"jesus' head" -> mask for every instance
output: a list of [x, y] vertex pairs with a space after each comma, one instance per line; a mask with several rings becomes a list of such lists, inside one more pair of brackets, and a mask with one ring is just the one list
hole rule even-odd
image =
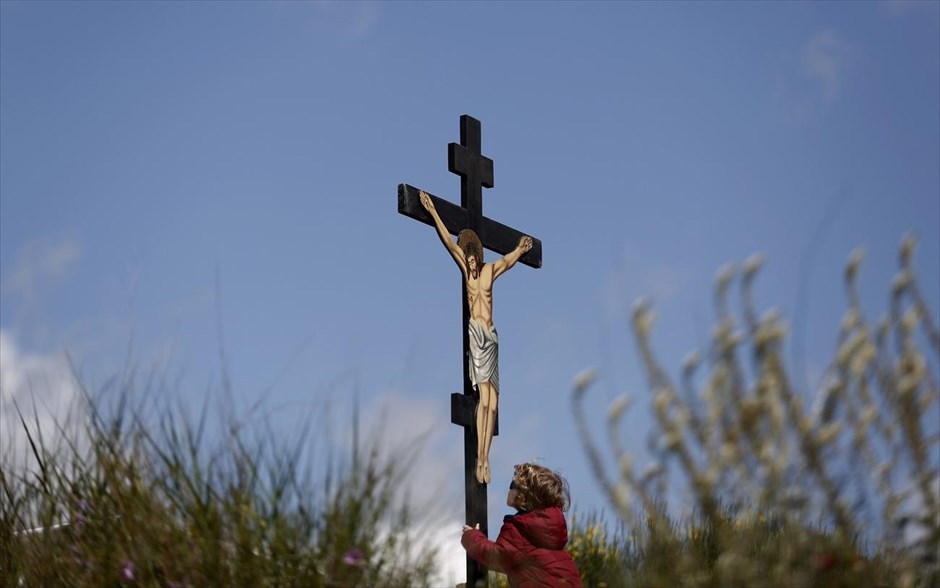
[[472, 277], [476, 278], [484, 263], [483, 256], [482, 245], [478, 237], [475, 232], [469, 229], [464, 229], [459, 233], [457, 243], [459, 248], [463, 251], [469, 272]]

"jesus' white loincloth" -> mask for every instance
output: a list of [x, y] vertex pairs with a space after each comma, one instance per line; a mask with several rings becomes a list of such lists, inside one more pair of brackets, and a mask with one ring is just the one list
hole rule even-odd
[[498, 336], [495, 326], [488, 328], [472, 319], [468, 323], [470, 355], [469, 362], [469, 373], [471, 382], [476, 389], [480, 383], [490, 382], [497, 394], [499, 390], [498, 354]]

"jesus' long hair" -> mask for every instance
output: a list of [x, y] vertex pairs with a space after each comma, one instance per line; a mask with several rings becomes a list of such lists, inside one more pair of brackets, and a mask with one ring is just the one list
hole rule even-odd
[[457, 245], [463, 252], [466, 261], [471, 255], [475, 257], [477, 261], [477, 266], [478, 270], [484, 265], [483, 254], [483, 248], [480, 240], [477, 234], [472, 229], [464, 229], [458, 234]]

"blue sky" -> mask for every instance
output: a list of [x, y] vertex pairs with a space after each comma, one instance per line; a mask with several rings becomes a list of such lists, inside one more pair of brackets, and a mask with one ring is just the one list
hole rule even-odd
[[396, 214], [396, 185], [405, 182], [458, 202], [460, 180], [447, 170], [447, 143], [459, 140], [459, 115], [470, 114], [483, 123], [483, 152], [494, 160], [495, 187], [484, 192], [484, 214], [543, 240], [543, 269], [518, 266], [495, 285], [495, 320], [501, 336], [501, 435], [494, 441], [490, 526], [497, 527], [512, 464], [536, 458], [567, 473], [579, 508], [604, 505], [587, 470], [569, 412], [569, 385], [577, 372], [595, 365], [602, 375], [591, 399], [599, 423], [607, 403], [623, 391], [636, 396], [627, 438], [642, 458], [649, 400], [628, 328], [629, 307], [641, 294], [651, 296], [659, 317], [653, 341], [668, 366], [706, 342], [712, 322], [711, 289], [716, 270], [760, 250], [767, 258], [755, 292], [761, 308], [778, 307], [792, 323], [799, 370], [810, 388], [829, 359], [844, 306], [840, 273], [853, 247], [867, 249], [860, 282], [871, 317], [885, 310], [900, 238], [914, 230], [921, 284], [936, 318], [940, 313], [940, 8], [937, 2], [798, 3], [114, 3], [3, 2], [0, 8], [0, 274], [5, 397], [24, 394], [19, 374], [32, 369], [60, 370], [67, 350], [93, 387], [121, 369], [132, 340], [134, 361], [182, 373], [179, 394], [192, 398], [219, 387], [221, 339], [237, 401], [247, 407], [263, 396], [271, 418], [291, 429], [303, 411], [328, 396], [342, 415], [355, 390], [368, 413], [386, 405], [401, 429], [438, 428], [425, 473], [436, 470], [452, 483], [460, 513], [460, 429], [449, 425], [449, 394], [460, 389], [460, 273], [428, 227]]

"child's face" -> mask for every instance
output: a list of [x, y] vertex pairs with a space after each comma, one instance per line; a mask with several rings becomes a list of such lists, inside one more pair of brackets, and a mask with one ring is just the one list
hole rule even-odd
[[518, 489], [514, 480], [510, 485], [507, 496], [506, 505], [513, 508], [519, 509], [518, 505], [522, 503], [522, 496]]

